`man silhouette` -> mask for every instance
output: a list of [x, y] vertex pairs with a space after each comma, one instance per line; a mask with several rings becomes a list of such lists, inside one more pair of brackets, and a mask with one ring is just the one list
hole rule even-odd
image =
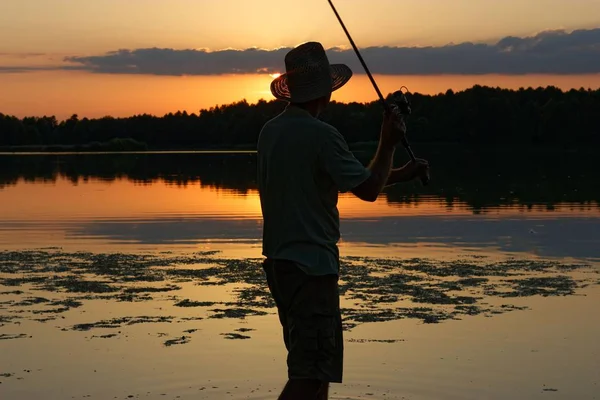
[[323, 46], [316, 42], [309, 42], [292, 49], [285, 57], [286, 73], [272, 81], [271, 91], [275, 97], [289, 103], [283, 112], [266, 123], [261, 131], [258, 142], [258, 182], [263, 218], [263, 254], [266, 258], [263, 265], [270, 291], [276, 303], [287, 350], [288, 381], [278, 399], [285, 400], [328, 399], [329, 382], [342, 383], [343, 367], [343, 340], [338, 288], [339, 260], [339, 214], [337, 209], [338, 193], [350, 191], [361, 200], [373, 202], [386, 185], [413, 180], [426, 174], [429, 167], [425, 160], [417, 160], [397, 169], [391, 169], [395, 149], [405, 134], [405, 123], [395, 113], [384, 114], [378, 148], [374, 158], [368, 167], [363, 166], [350, 151], [344, 139], [336, 128], [317, 119], [330, 100], [332, 92], [346, 84], [353, 74], [349, 67], [342, 64], [330, 65]]

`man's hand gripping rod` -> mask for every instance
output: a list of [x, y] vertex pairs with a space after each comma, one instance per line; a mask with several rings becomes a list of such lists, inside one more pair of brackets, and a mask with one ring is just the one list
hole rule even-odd
[[[394, 112], [402, 116], [409, 115], [411, 112], [410, 103], [402, 91], [402, 90], [397, 91], [392, 94], [392, 105], [386, 102], [374, 79], [360, 53], [335, 7], [332, 0], [327, 0], [341, 25], [353, 48], [357, 56], [369, 78], [386, 112]], [[410, 157], [411, 161], [415, 162], [416, 160], [415, 156], [405, 136], [401, 141]], [[427, 185], [429, 182], [429, 175], [420, 178], [423, 185]]]

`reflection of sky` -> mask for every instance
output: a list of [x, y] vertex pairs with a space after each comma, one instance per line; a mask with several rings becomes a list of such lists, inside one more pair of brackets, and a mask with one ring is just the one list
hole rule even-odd
[[[414, 216], [394, 217], [343, 219], [341, 228], [343, 242], [347, 245], [354, 243], [385, 245], [397, 244], [410, 245], [416, 243], [446, 246], [463, 249], [483, 249], [511, 253], [524, 253], [547, 257], [567, 257], [600, 259], [600, 218], [521, 218], [497, 219], [457, 216]], [[17, 230], [27, 232], [43, 229], [50, 232], [63, 233], [66, 241], [91, 240], [112, 243], [154, 245], [161, 247], [177, 244], [188, 244], [230, 242], [259, 244], [262, 232], [261, 220], [255, 219], [185, 218], [176, 219], [132, 219], [49, 223], [42, 227], [30, 223], [12, 222], [4, 226], [6, 235]]]
[[[233, 245], [259, 247], [262, 234], [260, 202], [255, 190], [242, 195], [231, 190], [192, 185], [180, 187], [158, 182], [147, 185], [137, 185], [125, 179], [107, 183], [95, 180], [74, 184], [60, 178], [53, 184], [20, 183], [0, 193], [0, 248], [24, 248], [54, 246], [75, 246], [85, 250], [111, 246], [130, 250], [141, 247], [167, 248], [174, 246], [194, 247], [199, 244], [213, 248]], [[366, 203], [348, 194], [340, 196], [339, 208], [342, 219], [341, 231], [343, 244], [360, 248], [361, 244], [382, 246], [390, 245], [410, 247], [417, 243], [438, 249], [514, 252], [554, 257], [600, 258], [600, 215], [595, 207], [581, 207], [568, 203], [558, 205], [553, 212], [537, 207], [529, 211], [518, 205], [486, 208], [482, 214], [475, 214], [466, 204], [456, 201], [450, 208], [442, 198], [432, 196], [422, 197], [418, 203], [389, 203], [384, 195], [374, 203]], [[418, 254], [427, 257], [427, 249]]]

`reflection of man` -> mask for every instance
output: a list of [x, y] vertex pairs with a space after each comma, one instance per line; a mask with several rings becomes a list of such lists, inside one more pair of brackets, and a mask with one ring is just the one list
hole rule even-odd
[[378, 150], [369, 167], [365, 167], [353, 156], [341, 134], [333, 127], [317, 119], [330, 100], [331, 93], [347, 83], [353, 72], [343, 64], [330, 65], [321, 43], [310, 42], [299, 46], [288, 53], [285, 59], [286, 73], [272, 82], [271, 89], [274, 97], [290, 102], [283, 112], [265, 124], [258, 139], [258, 182], [264, 223], [263, 242], [264, 267], [269, 287], [277, 306], [287, 351], [288, 381], [279, 399], [327, 399], [329, 382], [342, 382], [343, 362], [343, 342], [338, 289], [339, 253], [337, 243], [340, 237], [337, 205], [338, 193], [350, 191], [362, 200], [374, 202], [385, 185], [409, 181], [425, 174], [428, 168], [427, 161], [419, 160], [398, 169], [391, 170], [394, 149], [405, 133], [404, 123], [393, 114], [384, 115]]

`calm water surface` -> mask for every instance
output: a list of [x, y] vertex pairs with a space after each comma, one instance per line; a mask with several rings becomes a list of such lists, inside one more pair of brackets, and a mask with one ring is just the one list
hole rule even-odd
[[[197, 275], [219, 262], [261, 258], [261, 214], [255, 179], [255, 154], [162, 153], [158, 154], [122, 154], [0, 155], [0, 248], [3, 252], [0, 294], [0, 399], [128, 398], [274, 398], [284, 379], [284, 354], [274, 309], [263, 303], [264, 314], [214, 316], [227, 307], [252, 306], [237, 297], [242, 290], [257, 290], [255, 275]], [[433, 180], [428, 188], [413, 184], [391, 187], [372, 205], [345, 194], [340, 196], [339, 207], [342, 220], [341, 256], [358, 267], [380, 268], [388, 260], [429, 260], [433, 265], [455, 266], [466, 260], [484, 260], [486, 273], [437, 274], [435, 269], [402, 265], [375, 273], [405, 272], [424, 280], [420, 289], [447, 288], [448, 280], [485, 275], [485, 285], [462, 286], [461, 293], [477, 296], [473, 303], [488, 312], [477, 312], [451, 302], [402, 295], [392, 301], [350, 294], [366, 278], [350, 272], [344, 306], [351, 310], [403, 310], [407, 307], [426, 307], [429, 316], [452, 309], [461, 316], [434, 322], [403, 314], [370, 322], [361, 313], [347, 333], [346, 383], [333, 386], [334, 398], [427, 399], [536, 398], [593, 399], [600, 393], [600, 324], [597, 315], [600, 251], [600, 177], [592, 156], [582, 151], [533, 151], [509, 154], [500, 150], [461, 150], [420, 146], [420, 155], [431, 160]], [[564, 293], [569, 282], [551, 285], [559, 296], [542, 292], [543, 286], [529, 280], [519, 286], [521, 295], [506, 297], [493, 286], [507, 288], [503, 276], [534, 278], [533, 272], [558, 280], [567, 275], [574, 279], [577, 297]], [[95, 256], [115, 253], [164, 258], [165, 275], [159, 278], [139, 259], [109, 261], [125, 267], [118, 273], [90, 269]], [[533, 267], [523, 273], [517, 266], [503, 274], [488, 272], [508, 260], [589, 265], [585, 269]], [[70, 275], [88, 283], [84, 288], [59, 280]], [[76, 325], [113, 321], [83, 330]], [[144, 271], [144, 278], [126, 275], [137, 268]], [[185, 299], [199, 303], [192, 307], [177, 306]], [[41, 250], [35, 257], [23, 258], [24, 251]], [[105, 258], [98, 268], [109, 268]], [[370, 154], [356, 153], [366, 161]], [[121, 292], [108, 290], [115, 284]]]
[[[247, 251], [250, 256], [260, 256], [261, 222], [260, 204], [255, 181], [255, 155], [250, 153], [228, 154], [176, 154], [0, 156], [0, 245], [6, 249], [56, 246], [69, 249], [103, 250], [114, 249], [221, 249], [224, 245]], [[485, 154], [462, 152], [455, 158], [453, 149], [443, 149], [427, 156], [432, 159], [434, 179], [431, 186], [424, 188], [415, 183], [390, 188], [373, 204], [363, 202], [349, 194], [340, 195], [339, 207], [342, 220], [342, 245], [348, 254], [358, 247], [363, 255], [384, 251], [400, 256], [415, 252], [422, 256], [464, 251], [515, 253], [554, 257], [598, 258], [600, 251], [600, 172], [593, 166], [593, 159], [565, 152], [543, 152], [535, 157], [525, 154], [521, 160], [508, 161], [505, 154], [491, 151]]]

